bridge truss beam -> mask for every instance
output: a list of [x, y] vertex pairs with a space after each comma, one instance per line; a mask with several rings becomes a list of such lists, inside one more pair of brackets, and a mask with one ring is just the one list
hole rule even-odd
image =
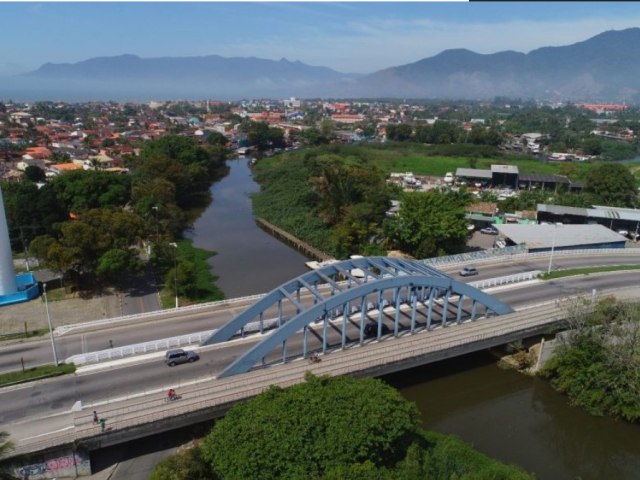
[[[477, 304], [484, 306], [484, 315], [510, 313], [512, 309], [489, 295], [422, 263], [387, 257], [371, 257], [343, 261], [309, 272], [278, 287], [225, 325], [202, 343], [206, 345], [226, 341], [238, 332], [243, 336], [245, 325], [258, 319], [260, 332], [265, 330], [265, 317], [276, 308], [275, 330], [226, 368], [219, 377], [249, 371], [259, 360], [264, 364], [266, 356], [278, 345], [282, 344], [282, 361], [287, 362], [287, 340], [302, 330], [302, 355], [306, 357], [309, 352], [308, 343], [309, 335], [321, 336], [321, 352], [326, 353], [329, 347], [329, 332], [340, 329], [339, 347], [344, 348], [349, 342], [347, 331], [350, 324], [358, 327], [358, 341], [361, 345], [367, 336], [372, 336], [372, 326], [375, 322], [375, 336], [378, 340], [383, 336], [385, 310], [393, 309], [393, 336], [399, 335], [402, 327], [400, 320], [404, 308], [409, 310], [410, 321], [408, 330], [412, 333], [419, 329], [431, 329], [435, 324], [445, 326], [450, 323], [460, 323], [465, 319], [475, 320], [478, 313]], [[305, 307], [300, 298], [308, 293], [313, 300], [313, 305]], [[425, 322], [418, 321], [418, 306], [426, 307]], [[471, 300], [471, 311], [465, 311], [463, 304], [465, 299]], [[457, 299], [457, 309], [450, 311], [451, 303]], [[369, 315], [377, 309], [377, 318], [373, 321]], [[283, 302], [287, 302], [289, 313], [283, 307]]]

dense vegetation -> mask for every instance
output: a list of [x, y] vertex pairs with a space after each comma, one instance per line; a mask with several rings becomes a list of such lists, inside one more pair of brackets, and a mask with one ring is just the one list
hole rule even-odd
[[[189, 224], [191, 211], [203, 208], [209, 202], [209, 185], [220, 173], [226, 157], [224, 147], [218, 143], [200, 146], [193, 139], [177, 136], [168, 136], [146, 143], [139, 157], [128, 157], [131, 175], [119, 175], [107, 172], [78, 170], [59, 175], [38, 189], [26, 176], [20, 183], [2, 183], [10, 234], [15, 249], [26, 249], [28, 245], [30, 254], [39, 258], [44, 266], [64, 276], [67, 286], [116, 285], [128, 276], [139, 274], [144, 268], [142, 247], [150, 248], [151, 258], [160, 274], [175, 278], [171, 269], [175, 268], [176, 252], [169, 246]], [[180, 295], [194, 299], [202, 292], [210, 300], [213, 291], [204, 292], [192, 263], [183, 252], [177, 258]], [[220, 298], [221, 292], [214, 292], [214, 296]]]
[[305, 383], [285, 389], [273, 387], [249, 402], [233, 407], [224, 419], [218, 421], [198, 450], [160, 463], [151, 476], [152, 480], [187, 479], [194, 480], [216, 478], [204, 470], [209, 467], [219, 478], [226, 480], [312, 479], [446, 480], [453, 479], [525, 479], [531, 477], [519, 469], [491, 460], [455, 438], [421, 430], [418, 426], [418, 413], [415, 405], [403, 399], [399, 393], [379, 380], [371, 379], [316, 377], [309, 373]]
[[[562, 191], [525, 191], [500, 203], [501, 211], [534, 210], [539, 202], [585, 207], [597, 204], [628, 207], [637, 206], [636, 182], [628, 167], [617, 164], [549, 164], [531, 158], [504, 155], [491, 146], [470, 144], [425, 146], [414, 143], [389, 143], [383, 144], [327, 145], [284, 154], [261, 160], [256, 167], [256, 178], [262, 189], [253, 199], [255, 214], [286, 230], [301, 239], [338, 258], [354, 254], [377, 255], [396, 248], [419, 258], [462, 252], [468, 235], [464, 215], [466, 206], [473, 198], [465, 193], [437, 192], [416, 195], [403, 193], [387, 185], [384, 180], [389, 173], [410, 171], [416, 174], [441, 176], [461, 166], [489, 169], [492, 163], [515, 164], [522, 173], [554, 173], [585, 181], [585, 191], [579, 194]], [[400, 200], [402, 206], [398, 217], [385, 217], [391, 199]], [[493, 193], [483, 193], [481, 201], [497, 201]]]
[[567, 306], [571, 330], [561, 347], [542, 372], [555, 388], [569, 396], [572, 404], [581, 406], [594, 415], [611, 415], [632, 422], [640, 422], [640, 305], [620, 303], [612, 299], [607, 299], [593, 305], [591, 301], [583, 299]]

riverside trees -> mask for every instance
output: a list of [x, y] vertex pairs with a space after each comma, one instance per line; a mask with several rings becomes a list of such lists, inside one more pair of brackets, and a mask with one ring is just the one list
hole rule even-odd
[[[361, 479], [396, 480], [448, 480], [452, 478], [479, 479], [530, 479], [522, 470], [491, 460], [455, 438], [422, 430], [418, 427], [419, 414], [414, 404], [404, 399], [399, 392], [376, 379], [347, 377], [317, 377], [308, 373], [305, 382], [286, 389], [273, 387], [246, 403], [234, 406], [223, 419], [218, 421], [199, 449], [188, 456], [183, 453], [179, 461], [171, 460], [162, 463], [151, 475], [151, 480], [195, 480], [217, 478], [228, 480], [310, 479], [315, 480]], [[215, 475], [204, 473], [203, 463], [214, 471]]]
[[[254, 212], [262, 217], [337, 258], [345, 258], [352, 254], [383, 255], [389, 249], [400, 249], [409, 254], [420, 257], [462, 252], [468, 235], [464, 206], [471, 198], [465, 194], [439, 192], [403, 194], [386, 183], [384, 172], [378, 166], [392, 160], [397, 153], [377, 146], [339, 146], [331, 145], [261, 161], [256, 168], [257, 178], [262, 187], [261, 192], [254, 196]], [[386, 217], [393, 197], [401, 199], [400, 217]]]
[[[36, 219], [43, 215], [37, 233], [45, 233], [31, 241], [30, 249], [46, 266], [78, 282], [82, 279], [110, 283], [123, 274], [141, 272], [140, 248], [146, 242], [167, 244], [177, 237], [188, 224], [187, 210], [204, 206], [210, 199], [208, 191], [211, 183], [223, 166], [226, 155], [221, 145], [200, 146], [192, 139], [186, 137], [168, 136], [145, 144], [139, 157], [129, 158], [130, 175], [119, 175], [105, 172], [80, 170], [66, 173], [55, 178], [39, 190], [31, 183], [21, 182], [19, 187], [7, 186], [10, 193], [7, 211], [12, 212], [8, 222], [14, 230], [31, 215]], [[185, 277], [181, 286], [184, 293], [198, 290], [186, 280], [195, 276], [181, 273], [192, 270], [190, 265], [178, 266], [178, 274]], [[153, 253], [166, 251], [171, 252], [166, 260], [159, 259], [156, 265], [164, 271], [174, 267], [174, 252], [170, 249], [153, 249]], [[47, 205], [43, 204], [42, 199], [49, 199]]]
[[574, 300], [566, 306], [569, 319], [570, 334], [565, 336], [560, 348], [542, 372], [556, 389], [568, 395], [572, 404], [581, 406], [594, 415], [612, 415], [636, 423], [640, 421], [640, 305], [621, 303], [611, 297], [596, 303], [592, 300], [582, 299]]

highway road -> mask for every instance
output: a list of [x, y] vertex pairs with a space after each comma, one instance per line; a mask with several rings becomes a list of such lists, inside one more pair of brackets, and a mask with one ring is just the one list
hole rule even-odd
[[[0, 416], [0, 425], [47, 416], [59, 415], [69, 410], [74, 401], [80, 400], [85, 404], [99, 404], [105, 401], [145, 391], [156, 391], [160, 397], [169, 386], [179, 386], [195, 379], [203, 379], [217, 374], [255, 342], [253, 337], [201, 349], [201, 361], [172, 368], [165, 366], [160, 353], [148, 358], [116, 362], [104, 368], [81, 368], [78, 374], [11, 387], [0, 390], [0, 401], [3, 406]], [[516, 288], [494, 292], [497, 298], [515, 307], [541, 302], [581, 292], [589, 292], [593, 289], [618, 289], [640, 284], [640, 271], [622, 273], [574, 277], [528, 285], [524, 288]], [[137, 335], [146, 339], [168, 336], [166, 332], [174, 332], [176, 320], [171, 320], [151, 325], [122, 326], [105, 331], [78, 335], [70, 335], [71, 343], [80, 343], [83, 336], [90, 336], [104, 342], [105, 335], [124, 341]], [[183, 333], [187, 330], [196, 330], [212, 328], [212, 321], [221, 324], [243, 309], [236, 305], [230, 312], [220, 307], [217, 312], [210, 312], [188, 315], [178, 324], [181, 328], [177, 333]], [[535, 262], [528, 261], [517, 265], [498, 267], [501, 273], [508, 271], [527, 271], [541, 267]], [[486, 267], [481, 270], [484, 276], [497, 277], [495, 267]], [[300, 349], [300, 342], [291, 341], [288, 345], [291, 353]], [[630, 263], [632, 259], [627, 257], [621, 260], [606, 259], [610, 263]], [[605, 263], [605, 259], [595, 259], [591, 258], [591, 263]], [[567, 263], [580, 264], [580, 259], [572, 258]], [[338, 334], [334, 331], [332, 341], [338, 342]], [[274, 354], [268, 360], [275, 360], [278, 355]], [[320, 344], [316, 339], [314, 349]], [[589, 260], [582, 258], [582, 264]]]
[[[93, 331], [73, 331], [61, 336], [54, 336], [59, 359], [66, 359], [72, 355], [108, 349], [112, 345], [117, 347], [218, 328], [248, 307], [251, 302], [242, 302], [227, 306], [220, 306], [204, 311], [181, 311], [174, 315], [161, 320], [136, 321], [130, 324], [115, 323], [111, 326]], [[51, 363], [52, 355], [50, 337], [42, 337], [42, 339], [0, 347], [0, 373], [21, 369], [21, 358], [29, 367]], [[526, 259], [511, 264], [479, 265], [479, 276], [463, 279], [457, 276], [458, 268], [444, 271], [462, 280], [473, 281], [535, 270], [546, 270], [548, 266], [548, 257]], [[640, 264], [640, 255], [634, 256], [613, 255], [604, 257], [583, 256], [575, 257], [555, 255], [553, 264], [554, 268], [564, 269], [589, 265]]]

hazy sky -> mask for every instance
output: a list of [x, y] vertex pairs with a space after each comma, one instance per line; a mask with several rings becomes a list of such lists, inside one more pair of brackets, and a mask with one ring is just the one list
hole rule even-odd
[[386, 67], [408, 63], [436, 54], [447, 48], [466, 48], [482, 53], [510, 50], [527, 52], [538, 47], [564, 45], [584, 40], [605, 30], [640, 27], [640, 3], [573, 2], [554, 3], [378, 2], [283, 2], [273, 3], [251, 2], [0, 2], [0, 75], [10, 75], [34, 70], [46, 62], [60, 63], [75, 62], [98, 56], [110, 56], [128, 53], [144, 57], [217, 55], [299, 60], [307, 64], [328, 66], [342, 72], [367, 73]]

